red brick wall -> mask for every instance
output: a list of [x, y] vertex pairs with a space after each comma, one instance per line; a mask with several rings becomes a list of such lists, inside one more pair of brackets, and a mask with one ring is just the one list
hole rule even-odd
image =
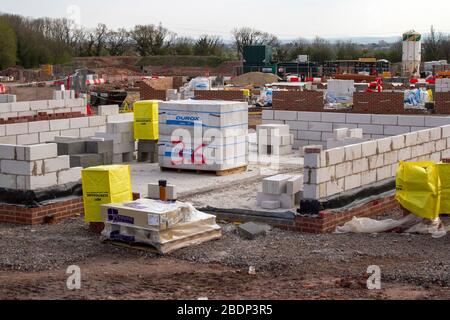
[[395, 199], [395, 196], [390, 196], [384, 198], [378, 199], [362, 205], [361, 206], [338, 213], [327, 210], [320, 212], [319, 216], [297, 216], [295, 219], [295, 225], [294, 229], [297, 231], [309, 233], [330, 233], [335, 231], [336, 227], [344, 225], [346, 222], [350, 221], [355, 217], [361, 217], [372, 218], [399, 208], [401, 207]]
[[198, 100], [214, 100], [235, 101], [246, 101], [242, 91], [236, 91], [214, 90], [196, 90], [195, 93], [195, 99]]
[[57, 202], [53, 204], [45, 205], [35, 208], [30, 208], [20, 205], [0, 204], [0, 222], [28, 225], [33, 225], [44, 224], [46, 217], [53, 216], [53, 222], [56, 223], [68, 218], [84, 214], [83, 202], [82, 197], [77, 197], [79, 198]]
[[159, 100], [166, 101], [166, 90], [156, 90], [144, 82], [139, 82], [138, 85], [140, 89], [140, 100]]
[[324, 107], [324, 96], [323, 92], [317, 91], [273, 91], [273, 109], [280, 110], [305, 111], [322, 111]]
[[435, 93], [435, 98], [434, 96], [436, 113], [441, 114], [446, 114], [446, 115], [450, 114], [450, 92], [437, 92], [439, 93]]
[[356, 113], [384, 114], [404, 114], [404, 94], [400, 92], [389, 92], [375, 93], [356, 92], [354, 95], [354, 101], [353, 112]]

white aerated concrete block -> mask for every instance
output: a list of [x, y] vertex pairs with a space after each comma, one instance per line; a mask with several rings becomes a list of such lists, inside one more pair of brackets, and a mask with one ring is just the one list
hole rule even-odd
[[0, 188], [11, 189], [16, 189], [17, 187], [17, 176], [15, 175], [4, 174], [0, 174]]
[[[322, 118], [322, 113], [318, 112], [298, 112], [297, 115], [297, 120], [301, 121], [305, 121], [305, 122], [309, 121], [314, 122], [320, 122]], [[289, 120], [293, 120], [291, 119], [286, 119]]]
[[41, 132], [50, 131], [50, 121], [33, 121], [35, 122], [30, 122], [28, 123], [29, 133], [37, 133]]
[[17, 144], [20, 145], [26, 145], [39, 144], [39, 134], [37, 133], [33, 133], [31, 134], [17, 135]]
[[16, 145], [0, 144], [0, 159], [11, 160], [17, 159], [16, 158]]
[[361, 144], [362, 150], [362, 156], [364, 157], [368, 157], [376, 154], [377, 152], [377, 141], [369, 141]]
[[[150, 183], [152, 184], [148, 184], [148, 198], [153, 199], [160, 199], [160, 188], [158, 183]], [[166, 188], [167, 198], [170, 200], [177, 200], [178, 198], [176, 190], [176, 188], [174, 185], [168, 184]]]
[[56, 173], [48, 173], [50, 174], [35, 176], [17, 176], [17, 189], [24, 190], [34, 190], [48, 188], [53, 187], [57, 185], [57, 177]]
[[89, 118], [87, 117], [81, 117], [77, 118], [73, 118], [69, 119], [70, 121], [70, 129], [74, 129], [83, 128], [89, 127]]
[[62, 170], [57, 173], [57, 184], [60, 185], [77, 182], [81, 180], [81, 170], [84, 168], [78, 167], [74, 168], [73, 168], [66, 170]]
[[372, 115], [372, 124], [389, 125], [395, 125], [395, 127], [398, 123], [398, 117], [400, 116], [394, 115]]
[[261, 208], [269, 210], [275, 210], [281, 208], [281, 202], [277, 200], [278, 201], [262, 201], [261, 204]]
[[0, 169], [2, 173], [7, 174], [20, 175], [31, 176], [42, 175], [42, 161], [38, 161], [30, 162], [26, 161], [8, 160], [0, 160]]
[[[57, 144], [53, 143], [45, 144], [34, 145], [23, 147], [17, 147], [18, 156], [17, 159], [19, 160], [32, 161], [45, 159], [49, 158], [53, 158], [57, 157]], [[19, 154], [20, 149], [24, 150], [23, 154]]]
[[70, 120], [68, 119], [58, 119], [56, 120], [51, 120], [50, 123], [50, 129], [51, 131], [64, 130], [70, 129]]
[[290, 195], [294, 195], [302, 191], [303, 191], [303, 181], [304, 183], [303, 175], [297, 175], [299, 176], [294, 176], [290, 179], [287, 182], [287, 191], [286, 193]]
[[27, 134], [28, 132], [28, 123], [15, 123], [13, 124], [6, 124], [6, 136], [23, 134]]
[[398, 119], [398, 125], [401, 126], [425, 126], [425, 116], [399, 116]]
[[346, 123], [365, 124], [371, 124], [372, 122], [372, 115], [368, 114], [346, 114]]
[[57, 171], [66, 170], [70, 168], [70, 156], [66, 155], [62, 155], [64, 156], [59, 156], [55, 158], [52, 158], [43, 160], [44, 166], [44, 173], [57, 172]]

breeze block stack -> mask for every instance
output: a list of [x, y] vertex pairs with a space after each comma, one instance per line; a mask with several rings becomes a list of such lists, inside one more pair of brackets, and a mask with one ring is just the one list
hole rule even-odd
[[294, 135], [290, 133], [290, 129], [288, 125], [272, 124], [263, 125], [257, 126], [258, 152], [261, 155], [284, 155], [291, 154], [292, 152], [294, 140]]
[[263, 180], [262, 191], [257, 194], [257, 204], [264, 209], [273, 210], [282, 208], [285, 209], [292, 209], [298, 204], [300, 204], [303, 188], [303, 175], [280, 174]]
[[53, 143], [45, 144], [25, 146], [15, 145], [0, 145], [0, 188], [25, 191], [28, 190], [32, 191], [77, 182], [81, 179], [81, 167], [71, 168], [69, 155], [58, 156], [57, 149], [57, 145]]
[[134, 138], [133, 119], [119, 119], [115, 120], [112, 120], [106, 124], [106, 133], [97, 133], [94, 135], [98, 138], [102, 138], [106, 140], [113, 140], [113, 156], [112, 160], [113, 164], [117, 164], [126, 163], [132, 162], [134, 158], [134, 154], [136, 150], [136, 143]]
[[55, 140], [58, 146], [58, 156], [66, 155], [70, 157], [70, 167], [80, 167], [85, 168], [103, 165], [111, 165], [113, 161], [113, 140], [107, 140], [103, 138], [99, 138], [93, 137], [94, 138], [81, 139], [73, 137], [56, 137]]
[[243, 102], [217, 101], [187, 100], [180, 101], [160, 102], [159, 107], [159, 163], [162, 168], [205, 171], [213, 171], [217, 172], [246, 167], [248, 163], [248, 105]]

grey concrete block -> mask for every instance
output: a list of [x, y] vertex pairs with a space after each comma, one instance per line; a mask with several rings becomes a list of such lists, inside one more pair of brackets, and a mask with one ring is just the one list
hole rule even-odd
[[242, 237], [249, 240], [253, 240], [257, 238], [258, 237], [263, 237], [267, 235], [268, 231], [272, 230], [271, 229], [269, 225], [253, 223], [254, 222], [250, 222], [240, 225], [238, 228], [238, 232], [240, 235]]
[[80, 167], [84, 168], [93, 167], [97, 166], [102, 165], [102, 158], [100, 154], [78, 154], [76, 155], [70, 155], [70, 164], [71, 168]]
[[58, 148], [58, 155], [77, 155], [81, 154], [86, 153], [86, 141], [82, 140], [78, 141], [57, 142]]
[[113, 140], [105, 140], [103, 141], [86, 141], [86, 152], [89, 153], [94, 153], [101, 154], [109, 152], [113, 153]]

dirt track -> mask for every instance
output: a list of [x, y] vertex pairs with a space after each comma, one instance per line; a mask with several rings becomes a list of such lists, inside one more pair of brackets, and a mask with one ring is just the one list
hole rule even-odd
[[[191, 248], [186, 248], [164, 258], [143, 252], [120, 248], [100, 242], [97, 236], [90, 234], [81, 219], [74, 219], [56, 226], [24, 227], [0, 226], [0, 299], [196, 299], [203, 296], [212, 299], [352, 299], [423, 299], [450, 298], [450, 265], [449, 236], [439, 239], [433, 239], [429, 236], [389, 234], [371, 235], [307, 235], [274, 230], [265, 238], [254, 241], [241, 240], [235, 233], [232, 225], [226, 225], [223, 239]], [[79, 292], [66, 290], [66, 268], [72, 264], [80, 265], [82, 274], [82, 288]], [[380, 265], [382, 272], [382, 291], [369, 291], [366, 287], [366, 268], [373, 264]], [[257, 271], [256, 275], [248, 275], [249, 266], [254, 266]]]

